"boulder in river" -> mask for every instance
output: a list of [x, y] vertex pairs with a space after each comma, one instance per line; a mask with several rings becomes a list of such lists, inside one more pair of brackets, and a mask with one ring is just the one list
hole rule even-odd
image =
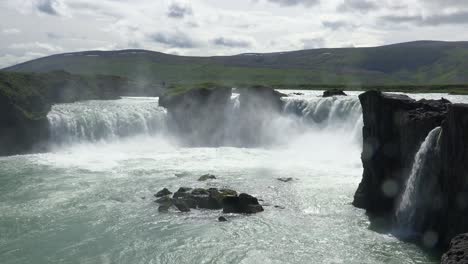
[[291, 177], [284, 177], [276, 179], [282, 182], [289, 182], [293, 181], [293, 178]]
[[343, 90], [337, 89], [329, 89], [331, 90], [326, 90], [323, 92], [323, 96], [321, 97], [325, 97], [340, 96], [347, 96], [347, 95]]
[[157, 197], [161, 197], [166, 196], [171, 194], [173, 193], [166, 188], [165, 188], [155, 194], [154, 196]]
[[250, 195], [242, 193], [238, 196], [232, 197], [227, 197], [223, 199], [223, 213], [233, 213], [248, 214], [252, 214], [264, 211], [263, 207], [259, 204], [258, 199]]
[[219, 222], [227, 222], [228, 221], [227, 218], [223, 217], [225, 216], [220, 216], [218, 219]]
[[[224, 209], [225, 212], [234, 213], [254, 213], [263, 211], [263, 209], [256, 198], [247, 194], [242, 194], [238, 196], [236, 191], [230, 189], [226, 189], [208, 188], [210, 189], [198, 188], [193, 189], [185, 187], [181, 187], [176, 193], [174, 193], [172, 198], [166, 195], [154, 201], [160, 205], [160, 211], [163, 212], [167, 211], [171, 207], [175, 207], [182, 212], [188, 212], [192, 209], [202, 209], [217, 210]], [[224, 202], [229, 199], [233, 199], [229, 202]]]
[[187, 202], [190, 200], [182, 199], [173, 199], [173, 203], [174, 205], [179, 211], [184, 212], [190, 212], [190, 204]]
[[157, 203], [161, 205], [165, 205], [170, 207], [173, 203], [171, 198], [167, 196], [164, 196], [160, 198], [155, 201]]
[[206, 175], [202, 175], [198, 180], [199, 181], [205, 181], [209, 180], [216, 179], [216, 176], [211, 174], [204, 174]]

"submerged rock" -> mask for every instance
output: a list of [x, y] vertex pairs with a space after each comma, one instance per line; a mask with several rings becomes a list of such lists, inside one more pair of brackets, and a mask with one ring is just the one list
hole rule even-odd
[[181, 173], [175, 173], [174, 175], [179, 178], [185, 177], [191, 175], [187, 172], [183, 172]]
[[165, 213], [167, 213], [169, 210], [170, 206], [162, 205], [158, 207], [158, 212]]
[[441, 264], [467, 264], [468, 262], [468, 234], [462, 234], [457, 236], [451, 241], [449, 250], [443, 255], [441, 260]]
[[218, 219], [219, 222], [227, 222], [228, 221], [227, 218], [223, 217], [225, 216], [220, 216]]
[[173, 193], [166, 188], [165, 188], [155, 194], [154, 196], [157, 197], [161, 197], [166, 196], [171, 194]]
[[155, 201], [157, 203], [161, 205], [165, 205], [170, 207], [173, 203], [171, 198], [167, 196], [164, 196], [160, 198]]
[[198, 180], [199, 181], [205, 181], [213, 179], [216, 179], [216, 176], [211, 174], [204, 174], [206, 175], [202, 175]]
[[174, 205], [179, 211], [184, 212], [190, 212], [190, 204], [187, 203], [191, 200], [179, 199], [173, 199], [173, 203]]
[[264, 211], [263, 207], [261, 206], [256, 198], [247, 194], [243, 193], [238, 196], [232, 197], [226, 197], [223, 201], [223, 213], [235, 213], [248, 214], [252, 214]]
[[289, 178], [278, 178], [277, 180], [284, 182], [289, 182], [293, 181], [293, 178], [291, 177], [287, 177]]
[[325, 97], [340, 96], [347, 96], [347, 95], [343, 90], [337, 89], [329, 89], [331, 90], [327, 90], [323, 92], [323, 96], [321, 97]]

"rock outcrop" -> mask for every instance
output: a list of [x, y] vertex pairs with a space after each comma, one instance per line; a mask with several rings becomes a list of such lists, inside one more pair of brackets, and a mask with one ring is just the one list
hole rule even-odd
[[468, 104], [455, 104], [450, 106], [447, 117], [442, 126], [442, 131], [440, 141], [441, 170], [438, 181], [438, 192], [433, 197], [434, 201], [437, 202], [437, 209], [430, 217], [436, 220], [430, 227], [438, 232], [442, 243], [447, 244], [455, 235], [468, 232]]
[[441, 264], [468, 264], [468, 234], [461, 234], [452, 239], [449, 249], [442, 257]]
[[49, 138], [49, 125], [47, 116], [52, 104], [73, 102], [82, 100], [101, 99], [115, 99], [120, 98], [121, 90], [128, 85], [128, 81], [124, 78], [113, 76], [79, 76], [61, 71], [41, 74], [0, 72], [0, 156], [38, 152], [47, 150], [47, 142]]
[[49, 126], [47, 116], [48, 111], [50, 111], [50, 104], [46, 103], [43, 97], [35, 91], [31, 91], [27, 94], [19, 95], [23, 90], [15, 91], [13, 87], [7, 87], [13, 90], [0, 89], [0, 156], [22, 154], [34, 151], [43, 151], [49, 136]]
[[238, 117], [240, 126], [239, 127], [239, 136], [242, 140], [242, 145], [249, 146], [255, 146], [271, 144], [274, 141], [275, 135], [274, 131], [271, 131], [271, 124], [276, 117], [282, 113], [284, 104], [281, 98], [287, 95], [281, 93], [271, 88], [260, 86], [256, 87], [239, 89], [239, 115]]
[[223, 199], [223, 213], [233, 213], [248, 214], [252, 214], [264, 211], [263, 207], [259, 204], [258, 199], [248, 194], [243, 193], [238, 196], [230, 196]]
[[411, 227], [424, 246], [447, 246], [451, 239], [458, 234], [468, 232], [468, 105], [460, 104], [452, 104], [445, 99], [437, 100], [424, 100], [416, 101], [406, 96], [383, 94], [379, 92], [366, 92], [360, 96], [363, 112], [364, 124], [363, 133], [364, 143], [362, 159], [364, 169], [363, 178], [354, 197], [353, 205], [366, 209], [371, 215], [386, 219], [398, 230], [398, 224], [394, 216], [397, 209], [414, 161], [415, 154], [430, 131], [439, 126], [441, 127], [440, 134], [437, 139], [435, 153], [429, 156], [438, 159], [428, 163], [430, 167], [425, 169], [419, 180], [417, 201], [412, 201], [414, 205], [413, 211], [415, 222]]
[[186, 92], [182, 92], [175, 94], [168, 94], [160, 97], [159, 101], [159, 105], [166, 108], [169, 114], [171, 131], [176, 134], [185, 144], [193, 146], [217, 146], [223, 144], [225, 137], [225, 133], [224, 129], [226, 120], [225, 113], [230, 104], [230, 100], [232, 92], [230, 88], [225, 88], [224, 87], [211, 89], [193, 89]]
[[239, 94], [237, 100], [231, 100], [232, 88], [193, 89], [171, 94], [160, 97], [159, 104], [168, 110], [171, 130], [185, 145], [194, 146], [217, 146], [224, 145], [246, 147], [252, 147], [272, 143], [277, 135], [271, 128], [276, 117], [282, 113], [284, 103], [281, 98], [286, 95], [267, 87], [260, 86], [256, 87], [235, 89]]
[[166, 212], [173, 206], [182, 212], [188, 212], [192, 209], [200, 209], [219, 210], [223, 209], [223, 213], [251, 214], [263, 211], [263, 207], [258, 202], [257, 198], [244, 193], [238, 195], [236, 191], [228, 189], [223, 189], [211, 188], [207, 189], [199, 188], [194, 189], [188, 188], [179, 188], [179, 190], [173, 194], [172, 199], [168, 194], [154, 201], [159, 204], [159, 212]]
[[429, 132], [436, 127], [441, 125], [446, 116], [450, 102], [446, 100], [426, 100], [416, 101], [405, 95], [384, 94], [380, 92], [371, 91], [361, 94], [359, 98], [362, 104], [364, 125], [363, 132], [363, 144], [362, 161], [364, 169], [363, 178], [355, 195], [353, 203], [356, 207], [363, 208], [374, 214], [381, 214], [392, 213], [412, 166], [415, 154]]
[[347, 96], [347, 95], [343, 90], [335, 89], [331, 89], [329, 90], [325, 90], [323, 93], [322, 97], [326, 97], [339, 96]]

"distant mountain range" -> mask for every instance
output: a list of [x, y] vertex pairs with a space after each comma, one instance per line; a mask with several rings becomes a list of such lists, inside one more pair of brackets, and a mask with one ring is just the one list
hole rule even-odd
[[98, 51], [89, 51], [54, 55], [34, 60], [3, 69], [4, 71], [27, 72], [47, 72], [61, 70], [76, 74], [98, 74], [122, 76], [143, 84], [174, 85], [187, 85], [210, 82], [228, 85], [250, 85], [254, 84], [287, 86], [308, 85], [428, 85], [468, 84], [468, 42], [418, 41], [377, 47], [317, 49], [286, 52], [266, 53], [249, 53], [231, 56], [197, 57], [179, 56], [144, 50]]

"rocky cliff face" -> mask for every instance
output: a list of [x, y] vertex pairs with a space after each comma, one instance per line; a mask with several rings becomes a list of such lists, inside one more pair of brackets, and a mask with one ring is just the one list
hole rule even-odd
[[426, 100], [416, 101], [406, 96], [383, 94], [379, 92], [367, 92], [360, 96], [363, 109], [364, 125], [363, 133], [364, 141], [362, 160], [364, 168], [363, 179], [355, 195], [353, 204], [358, 207], [366, 209], [370, 214], [386, 218], [398, 231], [398, 224], [394, 216], [410, 173], [414, 160], [415, 154], [423, 141], [430, 131], [439, 126], [442, 128], [437, 143], [436, 154], [430, 156], [437, 159], [428, 163], [430, 167], [425, 169], [420, 179], [418, 189], [420, 193], [416, 196], [420, 201], [414, 201], [415, 222], [411, 227], [424, 246], [446, 246], [454, 236], [468, 231], [468, 105], [452, 104], [445, 99], [434, 101]]
[[174, 133], [186, 144], [194, 146], [216, 146], [222, 144], [225, 137], [226, 111], [230, 106], [230, 100], [232, 92], [230, 88], [219, 88], [217, 89], [195, 89], [174, 95], [166, 95], [160, 97], [159, 104], [168, 109], [170, 131]]
[[0, 156], [29, 153], [44, 150], [49, 136], [49, 127], [47, 116], [52, 104], [72, 102], [83, 100], [100, 99], [117, 99], [128, 84], [126, 79], [113, 76], [78, 76], [61, 71], [42, 74], [35, 74], [0, 72]]
[[468, 263], [468, 234], [463, 234], [456, 236], [451, 242], [449, 251], [445, 253], [442, 257], [441, 264], [464, 264]]
[[439, 193], [434, 200], [438, 202], [439, 206], [435, 216], [436, 222], [432, 226], [440, 235], [441, 243], [446, 244], [457, 234], [468, 232], [468, 105], [464, 104], [455, 104], [450, 107], [447, 117], [442, 126], [442, 132], [440, 141], [441, 171], [439, 178]]
[[400, 195], [406, 179], [411, 169], [415, 154], [428, 133], [436, 127], [440, 126], [446, 115], [450, 103], [446, 100], [430, 101], [426, 100], [416, 101], [405, 95], [393, 95], [372, 91], [361, 94], [359, 98], [362, 104], [364, 125], [363, 132], [363, 146], [362, 159], [364, 170], [363, 179], [355, 195], [353, 203], [356, 207], [363, 208], [374, 214], [387, 214], [393, 211], [399, 195]]
[[282, 94], [270, 88], [264, 87], [251, 88], [239, 89], [239, 94], [237, 100], [231, 100], [232, 92], [230, 88], [200, 89], [194, 89], [174, 95], [167, 95], [160, 97], [159, 104], [168, 109], [170, 131], [186, 144], [198, 146], [216, 146], [225, 145], [247, 147], [262, 145], [272, 141], [271, 121], [282, 112], [283, 107]]
[[49, 135], [49, 124], [46, 116], [51, 106], [47, 104], [40, 95], [36, 94], [29, 95], [21, 99], [28, 104], [22, 105], [21, 100], [15, 101], [9, 96], [1, 91], [0, 92], [0, 156], [28, 153], [32, 151], [42, 151]]
[[282, 113], [284, 103], [280, 98], [286, 95], [267, 87], [256, 87], [252, 88], [239, 89], [239, 105], [238, 122], [240, 131], [239, 132], [239, 137], [242, 138], [243, 145], [248, 146], [257, 146], [269, 144], [274, 141], [275, 135], [275, 131], [271, 131], [272, 127], [271, 122]]

